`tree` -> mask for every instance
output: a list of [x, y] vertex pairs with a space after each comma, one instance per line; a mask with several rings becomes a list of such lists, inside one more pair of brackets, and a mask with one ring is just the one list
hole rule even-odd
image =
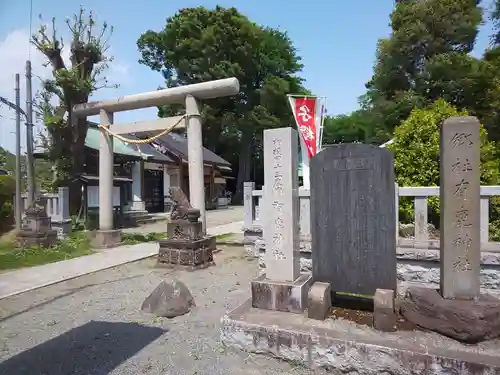
[[4, 149], [0, 147], [0, 169], [5, 169], [7, 160], [7, 151]]
[[[207, 9], [203, 7], [181, 9], [173, 16], [167, 19], [164, 29], [158, 32], [149, 30], [140, 36], [138, 46], [142, 56], [141, 63], [163, 74], [167, 86], [171, 87], [230, 77], [237, 77], [240, 83], [240, 93], [234, 97], [215, 99], [204, 103], [202, 114], [204, 123], [204, 144], [210, 149], [220, 154], [237, 167], [236, 199], [241, 198], [243, 182], [251, 179], [252, 162], [261, 160], [262, 136], [263, 129], [293, 124], [293, 118], [287, 102], [286, 94], [304, 92], [301, 79], [296, 75], [302, 67], [300, 59], [287, 34], [278, 30], [257, 25], [233, 8], [223, 8], [219, 6], [214, 9]], [[180, 107], [170, 107], [161, 109], [160, 115], [177, 113]]]
[[0, 235], [7, 231], [11, 229], [10, 226], [12, 225], [14, 217], [13, 216], [13, 196], [15, 192], [15, 181], [11, 176], [7, 175], [0, 175]]
[[[388, 148], [394, 153], [394, 163], [397, 181], [400, 186], [439, 186], [439, 129], [444, 120], [453, 116], [468, 116], [467, 111], [459, 110], [442, 99], [423, 109], [414, 109], [408, 118], [395, 128], [394, 141]], [[481, 124], [481, 171], [480, 176], [482, 185], [498, 185], [500, 181], [500, 162], [496, 143], [488, 140], [487, 130]], [[402, 218], [410, 219], [413, 212], [412, 202], [408, 200], [400, 200], [400, 210]], [[437, 216], [439, 212], [439, 201], [438, 197], [431, 197], [428, 203], [431, 210], [431, 218]], [[491, 215], [495, 221], [500, 211], [500, 201], [494, 200], [494, 209]]]
[[348, 115], [328, 116], [325, 118], [323, 128], [323, 143], [326, 144], [348, 143], [357, 142], [370, 143], [374, 135], [372, 132], [374, 128], [374, 120], [369, 111], [361, 110], [357, 110]]
[[498, 84], [493, 77], [495, 73], [490, 64], [469, 55], [473, 48], [482, 18], [482, 9], [479, 5], [479, 0], [407, 0], [397, 2], [395, 10], [391, 15], [392, 35], [378, 42], [376, 62], [372, 79], [367, 83], [366, 108], [377, 114], [379, 121], [377, 126], [383, 128], [385, 136], [389, 138], [395, 126], [408, 117], [413, 108], [423, 108], [438, 99], [443, 98], [459, 109], [469, 109], [470, 113], [483, 119], [493, 112], [498, 99]]
[[[52, 31], [45, 25], [40, 26], [37, 34], [32, 36], [32, 42], [37, 49], [45, 55], [47, 62], [52, 68], [53, 78], [44, 81], [38, 104], [39, 113], [43, 120], [49, 135], [49, 159], [55, 167], [54, 187], [64, 185], [69, 186], [72, 211], [76, 210], [80, 207], [81, 187], [77, 179], [83, 172], [85, 152], [85, 142], [88, 126], [86, 118], [74, 118], [72, 109], [75, 104], [87, 103], [91, 94], [100, 88], [108, 87], [107, 80], [101, 76], [112, 59], [105, 55], [109, 47], [108, 42], [112, 30], [105, 21], [101, 27], [97, 26], [94, 15], [91, 10], [87, 15], [83, 7], [72, 18], [67, 20], [66, 24], [71, 34], [70, 49], [70, 65], [65, 62], [62, 55], [64, 44], [57, 34], [55, 18], [52, 19]], [[54, 96], [58, 104], [54, 106], [51, 101]]]

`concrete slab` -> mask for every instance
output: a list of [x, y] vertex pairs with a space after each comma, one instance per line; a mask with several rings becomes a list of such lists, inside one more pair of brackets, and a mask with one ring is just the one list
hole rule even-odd
[[382, 332], [341, 319], [321, 321], [310, 319], [302, 315], [252, 308], [250, 299], [242, 305], [226, 315], [222, 318], [221, 339], [225, 345], [251, 352], [264, 354], [290, 361], [299, 362], [311, 368], [335, 369], [343, 373], [408, 375], [427, 374], [472, 374], [491, 375], [500, 373], [500, 340], [494, 340], [476, 345], [463, 345], [451, 339], [432, 333], [418, 331]]
[[[139, 260], [158, 255], [158, 243], [142, 243], [142, 244], [122, 246], [116, 248], [106, 249], [95, 254], [34, 267], [25, 268], [0, 274], [0, 300], [11, 296], [81, 276]], [[244, 223], [241, 221], [209, 228], [207, 231], [209, 235], [218, 235], [241, 232]]]

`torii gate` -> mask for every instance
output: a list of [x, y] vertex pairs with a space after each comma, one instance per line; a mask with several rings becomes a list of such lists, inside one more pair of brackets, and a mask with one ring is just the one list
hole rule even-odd
[[[236, 77], [218, 80], [120, 97], [114, 99], [78, 104], [73, 107], [73, 114], [77, 117], [85, 117], [100, 114], [99, 180], [99, 228], [93, 241], [96, 246], [105, 247], [112, 247], [121, 241], [121, 230], [113, 230], [113, 209], [112, 202], [113, 180], [113, 135], [162, 130], [164, 135], [175, 127], [187, 127], [188, 157], [190, 201], [194, 208], [199, 209], [204, 233], [206, 228], [202, 132], [198, 100], [202, 100], [235, 95], [239, 92], [239, 83]], [[177, 116], [148, 121], [123, 124], [113, 124], [113, 113], [175, 103], [185, 103], [186, 111], [185, 116]]]

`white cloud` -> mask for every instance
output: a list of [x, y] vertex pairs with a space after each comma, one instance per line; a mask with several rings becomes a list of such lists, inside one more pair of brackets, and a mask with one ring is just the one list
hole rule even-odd
[[[47, 59], [29, 43], [29, 32], [25, 29], [19, 29], [11, 32], [4, 38], [0, 40], [0, 96], [12, 102], [15, 102], [15, 74], [20, 73], [21, 99], [21, 106], [24, 110], [26, 101], [25, 86], [25, 65], [27, 60], [31, 59], [32, 63], [33, 79], [33, 95], [40, 89], [40, 79], [45, 79], [51, 76], [51, 66], [43, 67]], [[11, 151], [15, 151], [15, 113], [6, 106], [0, 103], [0, 146], [8, 149]], [[105, 73], [110, 84], [116, 84], [125, 85], [131, 83], [131, 78], [129, 66], [125, 63], [115, 60], [109, 64], [109, 68]], [[69, 65], [69, 48], [65, 47], [63, 50], [63, 58], [67, 65]], [[22, 148], [25, 149], [25, 132], [24, 119], [22, 119]], [[42, 128], [41, 124], [36, 124], [35, 132], [39, 132]]]

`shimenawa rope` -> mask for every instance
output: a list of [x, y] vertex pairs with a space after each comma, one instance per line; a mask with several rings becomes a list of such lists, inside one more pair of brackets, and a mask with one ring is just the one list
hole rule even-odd
[[187, 119], [187, 115], [183, 115], [175, 124], [171, 126], [157, 134], [149, 138], [145, 139], [129, 139], [124, 137], [119, 134], [113, 132], [106, 126], [99, 124], [99, 129], [103, 129], [107, 132], [112, 136], [118, 139], [123, 142], [131, 144], [145, 144], [150, 143], [163, 136], [171, 132], [176, 127], [184, 120]]

